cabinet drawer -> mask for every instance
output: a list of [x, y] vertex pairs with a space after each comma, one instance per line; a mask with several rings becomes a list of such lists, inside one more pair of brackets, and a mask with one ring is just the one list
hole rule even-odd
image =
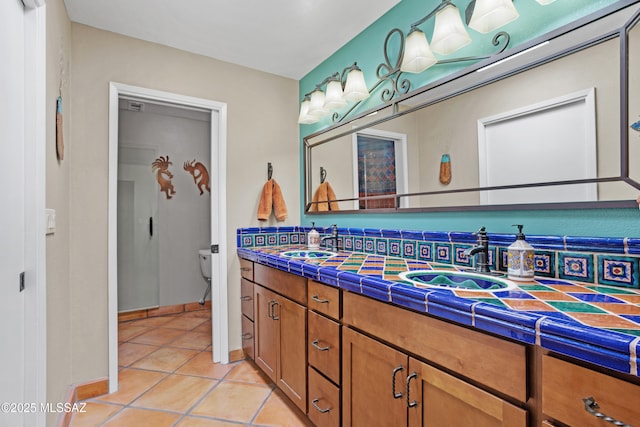
[[316, 372], [313, 368], [309, 368], [308, 375], [308, 416], [315, 426], [320, 427], [338, 427], [340, 424], [340, 392], [339, 388]]
[[340, 290], [336, 288], [311, 280], [308, 283], [308, 308], [324, 314], [338, 321], [340, 317]]
[[244, 355], [249, 358], [253, 360], [255, 356], [254, 351], [254, 322], [245, 316], [243, 315], [241, 316], [242, 320], [241, 326], [242, 334], [242, 347]]
[[243, 315], [247, 316], [250, 320], [254, 320], [254, 314], [253, 310], [254, 302], [253, 304], [254, 299], [253, 290], [254, 284], [251, 282], [243, 278], [241, 281], [241, 311]]
[[240, 258], [240, 263], [241, 277], [245, 278], [246, 279], [252, 281], [254, 280], [254, 263], [245, 259]]
[[339, 324], [312, 311], [308, 311], [308, 363], [325, 375], [335, 383], [339, 385], [340, 379], [340, 326]]
[[422, 314], [417, 313], [350, 292], [343, 292], [343, 324], [355, 327], [407, 351], [471, 379], [515, 398], [522, 402], [527, 402], [527, 379], [526, 346], [475, 331]]
[[546, 355], [544, 355], [542, 362], [542, 409], [544, 414], [568, 425], [585, 427], [611, 425], [603, 421], [587, 411], [583, 399], [592, 397], [599, 407], [596, 411], [621, 422], [635, 425], [640, 419], [640, 386]]
[[300, 304], [306, 306], [307, 302], [307, 279], [290, 273], [289, 273], [259, 264], [254, 264], [254, 282], [259, 284], [280, 294], [287, 297]]

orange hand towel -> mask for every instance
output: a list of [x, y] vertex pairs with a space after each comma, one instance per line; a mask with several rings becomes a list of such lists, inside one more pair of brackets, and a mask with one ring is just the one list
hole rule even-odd
[[259, 203], [257, 216], [259, 221], [264, 221], [268, 220], [273, 209], [277, 221], [283, 221], [287, 218], [288, 214], [287, 208], [279, 185], [274, 179], [270, 179], [264, 184]]
[[283, 221], [287, 218], [288, 214], [287, 208], [280, 187], [274, 179], [272, 179], [273, 183], [272, 200], [273, 198], [273, 208], [275, 216], [277, 221]]
[[325, 183], [320, 184], [317, 189], [313, 196], [312, 203], [310, 210], [312, 212], [337, 211], [339, 210], [338, 202], [335, 201], [337, 198], [331, 186], [328, 182], [323, 182]]
[[257, 217], [259, 221], [266, 221], [270, 217], [272, 208], [272, 198], [273, 186], [271, 180], [268, 180], [264, 185], [262, 191], [258, 207]]

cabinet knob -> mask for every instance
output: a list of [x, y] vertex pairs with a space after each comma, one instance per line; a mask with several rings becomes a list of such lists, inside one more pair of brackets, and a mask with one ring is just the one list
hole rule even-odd
[[593, 397], [588, 397], [582, 399], [584, 403], [585, 410], [589, 413], [595, 417], [607, 422], [611, 423], [616, 426], [625, 427], [631, 427], [631, 426], [621, 421], [615, 419], [605, 414], [598, 411], [600, 408], [599, 406]]
[[316, 410], [321, 413], [326, 413], [330, 412], [331, 408], [329, 407], [324, 409], [319, 407], [318, 402], [319, 402], [319, 398], [314, 398], [311, 403]]
[[323, 304], [328, 303], [331, 301], [328, 299], [321, 299], [318, 295], [314, 295], [311, 297], [313, 301]]
[[311, 345], [320, 351], [328, 351], [330, 348], [330, 346], [325, 346], [327, 347], [321, 346], [319, 344], [319, 340], [315, 339], [317, 340], [312, 341]]
[[415, 400], [411, 400], [410, 397], [410, 382], [415, 379], [416, 379], [418, 375], [416, 374], [418, 373], [414, 372], [408, 376], [406, 383], [406, 390], [407, 404], [408, 408], [412, 408], [418, 405], [418, 402]]
[[403, 397], [403, 395], [400, 391], [400, 393], [396, 393], [396, 389], [395, 385], [396, 381], [396, 374], [404, 369], [402, 365], [400, 365], [393, 370], [392, 375], [392, 394], [394, 399], [398, 399]]

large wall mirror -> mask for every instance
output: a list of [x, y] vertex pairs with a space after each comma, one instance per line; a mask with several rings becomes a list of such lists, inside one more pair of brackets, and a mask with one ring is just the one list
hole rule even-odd
[[312, 213], [318, 210], [313, 197], [324, 180], [331, 185], [332, 210], [372, 212], [406, 210], [517, 209], [635, 206], [640, 189], [640, 5], [636, 3], [619, 10], [603, 14], [533, 42], [519, 50], [523, 54], [504, 56], [510, 59], [474, 66], [446, 82], [425, 87], [389, 102], [378, 109], [305, 138], [305, 211]]

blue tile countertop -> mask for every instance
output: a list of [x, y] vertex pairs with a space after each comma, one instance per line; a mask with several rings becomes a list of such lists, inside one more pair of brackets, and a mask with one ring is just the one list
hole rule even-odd
[[515, 290], [491, 292], [454, 291], [417, 287], [401, 279], [398, 274], [404, 271], [436, 268], [459, 269], [456, 266], [383, 255], [345, 251], [339, 251], [336, 256], [322, 260], [309, 260], [280, 256], [285, 251], [306, 248], [300, 245], [279, 245], [281, 246], [239, 247], [237, 253], [239, 257], [353, 292], [362, 294], [396, 305], [533, 345], [600, 366], [640, 377], [637, 356], [640, 350], [640, 290], [576, 282], [559, 278], [536, 277], [535, 281], [520, 283]]

